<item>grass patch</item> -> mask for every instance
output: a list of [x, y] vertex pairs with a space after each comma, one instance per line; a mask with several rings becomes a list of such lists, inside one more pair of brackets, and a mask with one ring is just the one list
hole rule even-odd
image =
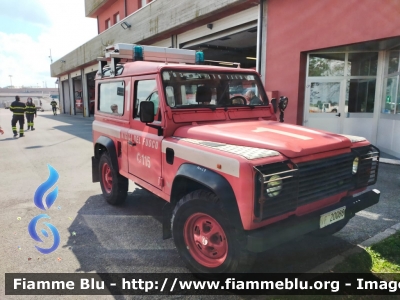
[[354, 254], [348, 257], [341, 263], [336, 266], [332, 271], [336, 273], [372, 273], [383, 280], [395, 280], [400, 281], [400, 232], [396, 232], [395, 234], [372, 246], [367, 248], [361, 253]]

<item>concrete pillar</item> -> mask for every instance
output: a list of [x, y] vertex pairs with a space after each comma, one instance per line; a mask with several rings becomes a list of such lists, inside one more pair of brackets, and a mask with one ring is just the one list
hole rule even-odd
[[84, 69], [82, 69], [82, 73], [81, 77], [82, 83], [82, 98], [84, 110], [83, 113], [83, 117], [89, 117], [89, 105], [88, 92], [87, 81], [87, 77], [85, 73], [84, 74]]
[[70, 103], [70, 115], [75, 115], [75, 108], [74, 93], [73, 80], [72, 78], [69, 74], [69, 80], [68, 78], [69, 85]]

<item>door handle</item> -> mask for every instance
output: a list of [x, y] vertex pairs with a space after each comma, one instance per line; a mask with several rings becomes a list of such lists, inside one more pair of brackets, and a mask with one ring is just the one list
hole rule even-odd
[[132, 146], [136, 146], [136, 143], [131, 141], [130, 139], [128, 142], [128, 145]]
[[341, 113], [339, 113], [334, 116], [336, 116], [340, 117], [341, 115]]

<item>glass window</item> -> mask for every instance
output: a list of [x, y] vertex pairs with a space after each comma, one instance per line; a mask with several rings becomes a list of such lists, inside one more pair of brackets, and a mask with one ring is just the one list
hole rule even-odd
[[110, 19], [107, 19], [105, 22], [105, 29], [107, 29], [111, 27], [111, 23]]
[[154, 115], [158, 114], [157, 113], [157, 111], [159, 107], [159, 99], [158, 92], [154, 92], [149, 98], [149, 102], [150, 101], [154, 103]]
[[349, 53], [348, 60], [348, 75], [353, 76], [377, 76], [377, 72], [378, 52], [366, 52], [364, 53]]
[[384, 104], [382, 109], [382, 113], [393, 114], [397, 113], [396, 112], [396, 104], [397, 80], [398, 82], [397, 76], [393, 76], [395, 77], [390, 77], [385, 79], [385, 81]]
[[345, 53], [323, 53], [319, 54], [310, 54], [309, 65], [309, 69], [308, 76], [344, 76], [345, 58]]
[[152, 93], [156, 91], [157, 89], [157, 84], [155, 79], [151, 79], [149, 80], [144, 80], [138, 81], [136, 82], [135, 95], [135, 106], [134, 117], [139, 117], [139, 106], [140, 102], [147, 100], [148, 100]]
[[[167, 101], [168, 105], [172, 107], [175, 106], [175, 98], [174, 91], [173, 87], [169, 86], [167, 86], [166, 89], [166, 93]], [[183, 88], [185, 87], [183, 86], [182, 86]], [[184, 94], [186, 93], [181, 93]]]
[[268, 105], [269, 102], [258, 76], [251, 74], [239, 73], [199, 72], [182, 72], [170, 70], [171, 71], [164, 71], [162, 75], [164, 87], [166, 92], [168, 105], [172, 108], [190, 108], [204, 106], [225, 107], [241, 105]]
[[141, 0], [141, 7], [143, 7], [147, 4], [147, 0]]
[[309, 113], [337, 113], [339, 109], [340, 91], [340, 82], [311, 82], [310, 99], [310, 104]]
[[399, 66], [399, 57], [400, 51], [390, 51], [388, 54], [388, 63], [387, 61], [388, 67], [388, 74], [390, 74], [398, 72]]
[[124, 112], [124, 82], [117, 81], [113, 82], [109, 82], [101, 83], [100, 85], [99, 106], [99, 110], [103, 112], [121, 116]]
[[119, 13], [116, 13], [114, 16], [114, 24], [118, 23], [120, 21], [120, 17]]
[[372, 113], [374, 110], [375, 91], [376, 83], [376, 79], [352, 79], [348, 81], [349, 86], [348, 97], [348, 112], [367, 112]]

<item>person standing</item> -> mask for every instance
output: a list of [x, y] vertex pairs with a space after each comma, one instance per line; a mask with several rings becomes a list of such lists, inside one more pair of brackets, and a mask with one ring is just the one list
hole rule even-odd
[[54, 100], [53, 99], [50, 103], [52, 106], [53, 114], [56, 115], [57, 115], [57, 102]]
[[38, 117], [37, 116], [37, 112], [35, 104], [33, 102], [31, 97], [30, 96], [27, 100], [26, 107], [26, 117], [28, 126], [27, 130], [35, 130], [34, 125], [34, 118]]
[[20, 137], [24, 137], [24, 114], [26, 109], [26, 105], [24, 103], [20, 102], [20, 100], [19, 96], [15, 96], [15, 101], [10, 105], [10, 109], [13, 113], [12, 124], [12, 130], [14, 134], [14, 139], [18, 136], [16, 124], [19, 123], [20, 130], [19, 131], [19, 135]]

